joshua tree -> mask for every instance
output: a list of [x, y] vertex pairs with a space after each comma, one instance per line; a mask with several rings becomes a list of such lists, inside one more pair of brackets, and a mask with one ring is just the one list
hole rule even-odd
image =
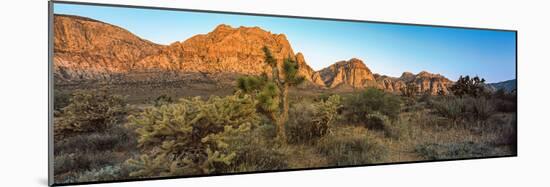
[[262, 113], [263, 113], [277, 126], [277, 139], [282, 143], [286, 143], [286, 138], [285, 125], [288, 120], [289, 103], [288, 98], [288, 92], [290, 87], [296, 86], [305, 81], [304, 77], [298, 75], [298, 70], [299, 66], [295, 60], [289, 57], [284, 59], [282, 67], [279, 66], [276, 59], [272, 55], [270, 49], [264, 46], [263, 51], [265, 55], [265, 61], [271, 68], [271, 76], [264, 74], [258, 77], [254, 77], [250, 76], [242, 77], [238, 80], [238, 88], [246, 92], [255, 94], [259, 102], [258, 107]]
[[470, 78], [470, 76], [460, 76], [456, 83], [451, 86], [450, 90], [452, 91], [454, 95], [461, 97], [465, 95], [469, 95], [474, 97], [478, 97], [483, 95], [486, 94], [485, 85], [485, 79], [481, 78], [477, 76]]

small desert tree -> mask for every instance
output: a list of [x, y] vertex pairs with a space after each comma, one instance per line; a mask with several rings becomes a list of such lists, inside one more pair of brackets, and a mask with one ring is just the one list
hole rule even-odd
[[284, 59], [281, 67], [273, 56], [270, 50], [264, 45], [263, 50], [265, 57], [265, 61], [271, 68], [271, 74], [270, 78], [267, 74], [262, 74], [262, 76], [256, 77], [249, 76], [245, 77], [241, 77], [238, 81], [238, 88], [246, 92], [255, 94], [259, 102], [258, 106], [261, 112], [265, 114], [277, 127], [277, 139], [282, 143], [286, 143], [286, 138], [285, 125], [288, 120], [289, 103], [288, 96], [289, 88], [301, 84], [306, 79], [302, 76], [298, 75], [298, 69], [299, 67], [295, 59], [289, 57]]
[[470, 96], [477, 97], [482, 96], [486, 94], [485, 83], [485, 79], [481, 78], [477, 76], [470, 78], [470, 76], [460, 76], [456, 83], [451, 86], [450, 89], [453, 93], [455, 95], [460, 97], [468, 95]]

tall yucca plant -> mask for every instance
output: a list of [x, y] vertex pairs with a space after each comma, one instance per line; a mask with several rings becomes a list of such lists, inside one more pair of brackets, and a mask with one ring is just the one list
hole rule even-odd
[[267, 74], [263, 74], [260, 76], [249, 76], [241, 77], [238, 81], [238, 88], [245, 92], [255, 94], [259, 102], [257, 107], [277, 126], [277, 139], [282, 143], [286, 143], [286, 136], [285, 125], [288, 120], [289, 103], [288, 96], [289, 88], [303, 83], [305, 79], [303, 76], [298, 75], [299, 67], [295, 59], [289, 57], [284, 59], [282, 66], [279, 66], [268, 47], [264, 46], [263, 51], [265, 55], [265, 61], [271, 68], [271, 77], [267, 76]]

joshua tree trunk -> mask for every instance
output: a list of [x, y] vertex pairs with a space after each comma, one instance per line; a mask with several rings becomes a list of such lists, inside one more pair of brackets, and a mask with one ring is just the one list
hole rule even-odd
[[281, 98], [282, 110], [277, 121], [277, 129], [278, 135], [277, 133], [278, 139], [280, 139], [282, 143], [286, 143], [286, 136], [285, 125], [288, 120], [289, 105], [288, 98], [288, 85], [283, 85], [283, 86]]

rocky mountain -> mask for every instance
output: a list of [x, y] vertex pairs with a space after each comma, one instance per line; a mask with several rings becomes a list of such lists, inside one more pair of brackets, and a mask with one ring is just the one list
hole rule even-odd
[[83, 17], [64, 15], [56, 15], [54, 18], [54, 26], [53, 30], [54, 34], [54, 75], [57, 80], [76, 80], [87, 79], [108, 78], [112, 75], [127, 72], [133, 69], [135, 62], [149, 55], [157, 53], [163, 47], [138, 37], [126, 30], [122, 28], [95, 20]]
[[429, 93], [435, 96], [439, 92], [445, 94], [449, 93], [448, 88], [454, 83], [440, 74], [433, 74], [425, 71], [415, 74], [408, 72], [404, 72], [399, 78], [377, 75], [375, 76], [378, 84], [379, 88], [392, 92], [401, 93], [406, 86], [410, 84], [414, 85], [416, 88], [416, 93], [420, 94], [425, 93]]
[[356, 58], [353, 58], [347, 61], [340, 61], [333, 64], [328, 67], [323, 69], [319, 71], [321, 78], [327, 87], [332, 88], [344, 85], [350, 86], [353, 88], [363, 88], [367, 86], [375, 80], [373, 74], [369, 68], [360, 60]]
[[258, 27], [243, 27], [235, 28], [222, 24], [209, 33], [196, 35], [182, 42], [176, 42], [166, 46], [158, 45], [140, 38], [119, 27], [87, 18], [74, 16], [56, 15], [54, 19], [54, 72], [57, 80], [84, 80], [107, 79], [112, 80], [115, 75], [123, 75], [127, 78], [137, 74], [149, 73], [149, 76], [162, 76], [169, 75], [178, 76], [183, 73], [201, 73], [205, 74], [228, 73], [255, 75], [270, 71], [270, 69], [264, 62], [263, 46], [267, 46], [271, 50], [274, 57], [281, 66], [284, 58], [295, 58], [300, 66], [300, 74], [315, 85], [324, 86], [317, 73], [308, 66], [302, 53], [295, 54], [284, 34], [273, 34]]
[[319, 71], [313, 70], [308, 64], [304, 54], [294, 52], [288, 40], [284, 34], [275, 34], [257, 27], [242, 27], [234, 28], [228, 25], [220, 24], [209, 33], [196, 35], [184, 41], [175, 42], [169, 45], [159, 45], [141, 38], [120, 27], [92, 19], [77, 16], [63, 15], [54, 15], [54, 75], [56, 83], [66, 83], [91, 80], [95, 81], [128, 82], [151, 81], [174, 81], [187, 80], [199, 84], [205, 83], [212, 84], [221, 83], [230, 85], [232, 78], [242, 75], [259, 75], [265, 72], [270, 75], [271, 68], [264, 61], [265, 55], [262, 49], [266, 45], [271, 51], [273, 56], [281, 67], [284, 58], [294, 58], [299, 65], [299, 74], [305, 77], [309, 85], [321, 88], [348, 88], [355, 89], [369, 87], [376, 87], [391, 92], [399, 93], [408, 84], [415, 84], [418, 93], [426, 93], [437, 94], [439, 90], [445, 93], [452, 82], [441, 75], [429, 73], [424, 71], [417, 74], [404, 72], [401, 77], [392, 77], [375, 74], [368, 68], [362, 60], [354, 58], [337, 62]]
[[488, 85], [490, 90], [491, 89], [493, 91], [498, 91], [496, 90], [502, 89], [506, 92], [512, 92], [517, 89], [516, 84], [517, 86], [517, 80], [515, 79], [511, 79], [513, 80], [509, 80], [495, 83], [489, 83]]
[[441, 90], [444, 94], [448, 93], [448, 88], [453, 82], [439, 74], [433, 74], [425, 71], [415, 74], [409, 72], [405, 72], [399, 77], [393, 77], [377, 74], [373, 74], [369, 68], [359, 59], [354, 58], [347, 61], [339, 61], [330, 66], [319, 71], [321, 78], [327, 87], [332, 88], [347, 86], [353, 88], [377, 87], [386, 91], [391, 92], [400, 93], [405, 88], [407, 84], [414, 84], [417, 93], [430, 93], [435, 95]]

